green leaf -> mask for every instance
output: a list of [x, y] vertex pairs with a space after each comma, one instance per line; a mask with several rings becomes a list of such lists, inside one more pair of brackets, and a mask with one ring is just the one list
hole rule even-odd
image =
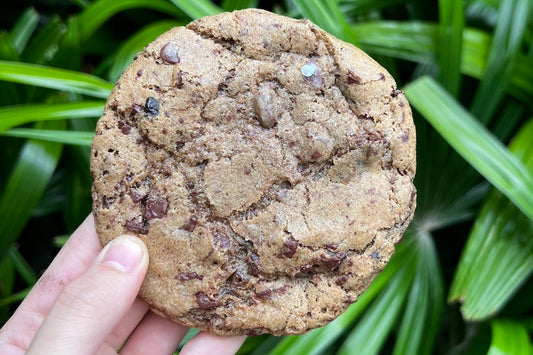
[[10, 294], [7, 297], [0, 299], [0, 307], [4, 307], [9, 305], [13, 303], [22, 301], [28, 295], [31, 290], [31, 287], [28, 288], [23, 290], [15, 293]]
[[438, 63], [440, 68], [439, 75], [439, 80], [443, 85], [453, 96], [457, 96], [461, 80], [461, 75], [460, 68], [462, 52], [463, 31], [464, 23], [463, 4], [463, 0], [439, 0], [439, 15], [440, 19], [439, 32], [439, 38], [437, 55]]
[[5, 61], [0, 61], [0, 80], [25, 84], [84, 94], [91, 96], [103, 98], [107, 98], [113, 88], [113, 85], [97, 77], [74, 71], [36, 65], [25, 63], [20, 63]]
[[338, 351], [338, 355], [346, 355], [353, 354], [353, 350], [356, 348], [358, 353], [367, 355], [377, 354], [381, 348], [400, 313], [405, 301], [411, 285], [413, 271], [411, 267], [404, 267], [397, 272], [380, 294], [378, 298], [366, 312], [362, 319], [348, 336]]
[[318, 26], [340, 39], [350, 42], [355, 43], [356, 39], [356, 36], [354, 36], [352, 28], [348, 25], [348, 21], [334, 0], [294, 0], [294, 2], [300, 10], [303, 16], [309, 19]]
[[258, 6], [259, 1], [257, 0], [223, 0], [221, 6], [224, 11], [226, 11], [231, 12], [231, 11], [243, 9], [248, 8], [254, 8]]
[[529, 339], [529, 335], [526, 327], [516, 322], [507, 320], [496, 320], [491, 322], [492, 334], [492, 339], [490, 348], [487, 354], [490, 355], [513, 355], [517, 354], [530, 355], [532, 354], [532, 345]]
[[29, 8], [23, 12], [23, 13], [16, 23], [11, 32], [11, 38], [13, 42], [14, 47], [19, 54], [23, 51], [29, 39], [33, 33], [38, 23], [39, 19], [39, 14], [33, 8]]
[[[30, 217], [33, 209], [37, 204], [41, 197], [55, 169], [62, 151], [61, 144], [47, 142], [30, 140], [24, 145], [16, 164], [11, 173], [5, 185], [0, 196], [0, 224], [2, 227], [0, 230], [0, 258], [7, 252], [8, 248], [16, 239]], [[61, 128], [65, 123], [54, 121], [56, 122], [47, 122], [40, 124], [38, 128]]]
[[[433, 24], [414, 21], [402, 22], [388, 21], [360, 23], [352, 26], [357, 45], [362, 49], [373, 54], [389, 56], [421, 63], [433, 63], [437, 48], [438, 26]], [[491, 38], [486, 32], [466, 27], [463, 31], [463, 44], [460, 69], [462, 73], [479, 79], [483, 77], [487, 64], [487, 57]], [[514, 68], [510, 76], [507, 91], [521, 100], [528, 102], [533, 96], [533, 71], [528, 68], [533, 67], [533, 58], [518, 54]]]
[[433, 242], [431, 235], [422, 231], [418, 230], [414, 238], [416, 242], [416, 255], [417, 262], [413, 282], [409, 294], [405, 311], [402, 319], [393, 354], [430, 354], [433, 346], [436, 335], [438, 331], [442, 310], [444, 303], [444, 287], [436, 248]]
[[207, 16], [215, 15], [224, 11], [209, 0], [170, 0], [174, 4], [185, 13], [192, 19], [196, 19]]
[[4, 132], [0, 132], [0, 135], [14, 137], [26, 138], [31, 139], [75, 145], [90, 147], [94, 132], [65, 131], [63, 130], [42, 130], [27, 128], [16, 128]]
[[16, 248], [12, 245], [11, 245], [8, 252], [9, 258], [17, 271], [22, 278], [25, 282], [27, 286], [33, 286], [37, 281], [37, 276], [33, 270], [24, 258]]
[[[487, 199], [475, 223], [462, 254], [449, 294], [449, 301], [462, 301], [461, 311], [465, 319], [474, 320], [482, 320], [491, 316], [501, 309], [510, 298], [527, 279], [533, 270], [533, 222], [520, 212], [517, 207], [498, 191], [494, 190]], [[533, 132], [533, 121], [523, 127], [511, 145], [511, 150], [528, 168], [533, 174], [533, 143], [531, 139]]]
[[480, 121], [486, 124], [489, 122], [502, 100], [511, 74], [513, 72], [514, 64], [521, 47], [522, 39], [525, 33], [531, 5], [530, 0], [506, 0], [501, 3], [493, 41], [487, 62], [487, 66], [472, 104], [471, 111]]
[[184, 25], [184, 23], [175, 21], [158, 21], [148, 25], [128, 38], [121, 46], [118, 50], [108, 74], [108, 79], [112, 82], [116, 82], [124, 70], [131, 62], [135, 55], [139, 52], [149, 43], [172, 27]]
[[67, 27], [63, 21], [57, 16], [53, 16], [43, 29], [39, 31], [37, 35], [33, 37], [24, 51], [21, 56], [22, 61], [30, 63], [43, 64], [51, 61], [59, 49], [59, 44], [66, 34]]
[[533, 175], [529, 173], [524, 165], [514, 156], [484, 127], [432, 78], [424, 77], [409, 84], [405, 89], [406, 95], [414, 107], [421, 113], [458, 153], [489, 181], [513, 201], [529, 218], [533, 219], [533, 193]]
[[16, 126], [31, 122], [54, 120], [59, 120], [69, 118], [80, 118], [99, 117], [102, 115], [105, 104], [103, 101], [82, 101], [77, 102], [54, 104], [39, 104], [0, 108], [0, 132]]
[[139, 9], [141, 8], [155, 10], [169, 15], [175, 17], [182, 17], [183, 13], [178, 10], [167, 1], [161, 0], [100, 0], [94, 2], [91, 6], [84, 10], [76, 20], [75, 26], [80, 26], [80, 39], [83, 42], [90, 38], [99, 27], [112, 16], [122, 11], [130, 9]]

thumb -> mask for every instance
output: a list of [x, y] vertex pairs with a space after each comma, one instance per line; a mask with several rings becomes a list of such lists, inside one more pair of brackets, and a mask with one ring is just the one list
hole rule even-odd
[[145, 276], [148, 264], [148, 253], [145, 245], [140, 239], [130, 236], [120, 236], [110, 242], [100, 253], [91, 267], [79, 278], [73, 281], [64, 288], [37, 333], [27, 353], [52, 354], [94, 354], [108, 335], [128, 311], [135, 299]]

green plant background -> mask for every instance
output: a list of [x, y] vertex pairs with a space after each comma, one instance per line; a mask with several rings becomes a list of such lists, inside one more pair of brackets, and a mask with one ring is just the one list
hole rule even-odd
[[6, 321], [69, 235], [91, 210], [88, 149], [95, 123], [115, 82], [136, 53], [165, 30], [206, 15], [248, 7], [261, 7], [296, 18], [308, 18], [329, 32], [365, 50], [392, 73], [412, 104], [418, 137], [417, 208], [415, 219], [390, 263], [364, 295], [333, 323], [302, 336], [248, 338], [239, 354], [532, 354], [533, 310], [533, 127], [533, 2], [526, 0], [291, 0], [275, 2], [252, 0], [111, 0], [27, 0], [2, 5], [0, 43], [0, 325]]

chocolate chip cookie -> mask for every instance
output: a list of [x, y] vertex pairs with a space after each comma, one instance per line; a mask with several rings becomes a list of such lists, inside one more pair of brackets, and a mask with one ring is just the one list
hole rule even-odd
[[91, 167], [96, 228], [103, 244], [122, 234], [135, 234], [145, 242], [150, 252], [150, 266], [140, 294], [155, 312], [190, 327], [196, 327], [217, 334], [299, 334], [332, 321], [361, 295], [389, 260], [413, 216], [416, 194], [413, 182], [415, 171], [415, 131], [408, 103], [389, 73], [362, 51], [331, 36], [307, 20], [296, 20], [254, 9], [206, 17], [164, 33], [140, 53], [122, 75], [107, 102], [103, 117], [99, 120], [92, 146]]

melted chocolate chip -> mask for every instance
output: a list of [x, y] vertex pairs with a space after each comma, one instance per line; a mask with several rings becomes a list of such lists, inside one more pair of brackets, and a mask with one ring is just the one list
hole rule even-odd
[[170, 42], [169, 42], [162, 47], [160, 51], [160, 56], [162, 60], [170, 64], [175, 64], [180, 62], [180, 59], [178, 55], [178, 49], [176, 45]]
[[209, 309], [217, 307], [220, 303], [218, 301], [213, 299], [203, 292], [199, 292], [195, 294], [197, 304], [198, 304], [201, 309]]
[[202, 276], [195, 272], [188, 272], [184, 273], [179, 273], [176, 277], [176, 279], [183, 281], [187, 281], [195, 279], [199, 280], [203, 280], [203, 276]]
[[298, 243], [296, 239], [291, 236], [286, 240], [285, 241], [282, 249], [281, 256], [287, 258], [292, 258], [294, 254], [295, 254], [298, 247]]
[[156, 197], [149, 197], [146, 201], [144, 205], [144, 211], [143, 216], [146, 220], [150, 220], [154, 218], [162, 218], [166, 216], [168, 207], [168, 202], [166, 198]]
[[155, 98], [151, 97], [148, 97], [145, 104], [144, 108], [144, 112], [150, 115], [154, 116], [158, 115], [160, 106], [159, 107], [159, 103]]
[[189, 220], [184, 223], [184, 224], [179, 228], [188, 232], [192, 232], [195, 228], [198, 222], [197, 218], [193, 216], [189, 218]]
[[348, 71], [347, 76], [347, 82], [349, 85], [354, 84], [361, 85], [362, 83], [361, 78], [350, 71]]

